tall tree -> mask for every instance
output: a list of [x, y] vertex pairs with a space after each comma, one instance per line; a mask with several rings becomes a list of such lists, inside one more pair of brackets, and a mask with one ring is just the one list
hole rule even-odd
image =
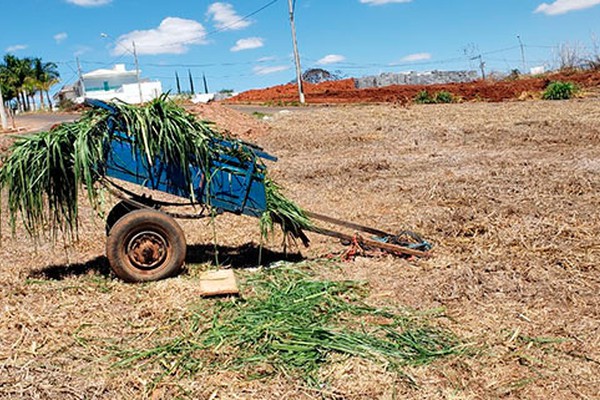
[[193, 78], [190, 70], [188, 70], [189, 79], [190, 85], [190, 90], [192, 95], [195, 95], [195, 92]]
[[11, 54], [6, 54], [4, 57], [3, 63], [0, 67], [3, 75], [5, 75], [9, 85], [13, 86], [17, 92], [17, 100], [20, 105], [22, 110], [29, 110], [28, 103], [29, 103], [25, 87], [25, 82], [27, 78], [33, 77], [32, 61], [28, 58], [21, 59]]
[[59, 82], [59, 78], [60, 76], [56, 64], [52, 62], [42, 62], [41, 58], [35, 58], [33, 61], [33, 69], [38, 88], [40, 92], [40, 102], [43, 108], [44, 104], [43, 93], [45, 92], [48, 103], [48, 107], [52, 110], [52, 103], [49, 94], [50, 87]]
[[4, 97], [8, 100], [16, 99], [20, 109], [24, 111], [31, 109], [31, 104], [35, 104], [33, 97], [38, 92], [40, 96], [40, 106], [44, 108], [44, 99], [43, 95], [45, 91], [49, 107], [52, 107], [49, 92], [50, 88], [59, 81], [59, 76], [57, 65], [51, 62], [43, 62], [41, 58], [19, 58], [10, 54], [6, 54], [0, 64], [0, 80], [6, 93]]

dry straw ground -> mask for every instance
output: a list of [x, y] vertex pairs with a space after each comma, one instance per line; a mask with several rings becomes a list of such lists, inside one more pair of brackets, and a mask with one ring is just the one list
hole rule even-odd
[[[197, 273], [212, 259], [212, 229], [202, 222], [183, 222], [190, 247], [187, 272], [176, 278], [144, 285], [130, 285], [111, 278], [103, 255], [104, 233], [102, 220], [86, 221], [80, 229], [80, 242], [70, 248], [45, 242], [36, 246], [18, 230], [16, 238], [7, 237], [7, 221], [3, 221], [4, 236], [0, 254], [0, 398], [123, 398], [268, 399], [325, 398], [348, 399], [398, 398], [467, 399], [512, 398], [543, 399], [597, 399], [600, 385], [600, 241], [600, 104], [597, 99], [562, 102], [535, 102], [399, 107], [390, 106], [336, 107], [274, 116], [269, 133], [255, 140], [281, 159], [270, 168], [294, 199], [313, 211], [392, 230], [408, 228], [421, 232], [436, 245], [432, 259], [405, 260], [392, 257], [364, 258], [333, 268], [319, 257], [342, 248], [332, 240], [313, 236], [313, 247], [301, 253], [317, 265], [323, 278], [365, 280], [371, 288], [370, 304], [429, 310], [443, 306], [447, 317], [436, 321], [456, 333], [473, 348], [470, 354], [447, 358], [431, 365], [406, 369], [404, 377], [385, 370], [380, 364], [359, 360], [337, 360], [322, 370], [325, 385], [314, 388], [284, 376], [262, 380], [248, 380], [238, 372], [200, 373], [193, 377], [165, 377], [155, 389], [148, 390], [159, 366], [113, 368], [114, 349], [150, 345], [157, 336], [181, 334], [189, 308], [210, 308], [211, 301], [198, 299]], [[240, 268], [255, 259], [243, 245], [260, 239], [255, 219], [225, 216], [216, 220], [221, 261]]]

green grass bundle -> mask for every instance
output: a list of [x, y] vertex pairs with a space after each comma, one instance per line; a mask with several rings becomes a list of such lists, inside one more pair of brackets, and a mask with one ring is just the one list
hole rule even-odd
[[[126, 133], [135, 149], [147, 158], [149, 166], [157, 160], [163, 163], [176, 166], [181, 170], [192, 197], [193, 191], [190, 165], [199, 167], [206, 176], [210, 176], [210, 162], [223, 154], [232, 154], [243, 159], [252, 159], [253, 155], [237, 140], [225, 137], [213, 128], [212, 124], [200, 120], [163, 96], [140, 107], [118, 102], [110, 104], [116, 111], [114, 115], [106, 110], [94, 109], [87, 111], [78, 121], [59, 125], [49, 131], [19, 137], [10, 150], [0, 169], [0, 189], [7, 189], [10, 220], [14, 229], [18, 216], [31, 235], [38, 236], [43, 230], [49, 230], [54, 234], [60, 230], [71, 237], [76, 232], [78, 223], [78, 203], [83, 186], [90, 203], [98, 208], [100, 195], [96, 182], [102, 175], [101, 171], [106, 157], [105, 148], [117, 131]], [[261, 220], [261, 231], [265, 234], [278, 223], [284, 232], [303, 239], [302, 229], [310, 226], [310, 222], [300, 208], [282, 195], [277, 185], [267, 178], [266, 182], [268, 210]], [[233, 143], [232, 147], [219, 144], [219, 140], [224, 138]]]
[[317, 279], [309, 272], [285, 267], [263, 272], [250, 278], [245, 284], [252, 288], [253, 295], [244, 300], [218, 302], [209, 314], [205, 308], [191, 315], [181, 334], [167, 338], [156, 336], [156, 345], [117, 352], [120, 359], [114, 366], [129, 367], [136, 364], [164, 368], [163, 375], [193, 374], [204, 368], [241, 370], [252, 375], [276, 373], [280, 371], [287, 376], [291, 374], [313, 382], [317, 380], [320, 367], [330, 361], [333, 354], [368, 359], [391, 366], [422, 365], [450, 355], [463, 352], [465, 348], [451, 332], [433, 326], [425, 317], [409, 312], [395, 312], [370, 306], [362, 302], [368, 293], [361, 283], [353, 281], [330, 281]]

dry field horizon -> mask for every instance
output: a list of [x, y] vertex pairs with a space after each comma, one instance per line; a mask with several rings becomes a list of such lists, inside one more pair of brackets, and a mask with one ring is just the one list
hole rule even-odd
[[[392, 231], [408, 229], [418, 232], [435, 245], [431, 258], [359, 257], [350, 263], [326, 259], [345, 250], [333, 239], [311, 235], [312, 246], [291, 257], [299, 269], [309, 265], [323, 279], [365, 281], [371, 293], [365, 300], [370, 305], [412, 310], [431, 317], [432, 323], [456, 334], [469, 350], [419, 366], [407, 366], [400, 375], [377, 362], [335, 357], [321, 368], [322, 385], [316, 386], [283, 374], [255, 380], [238, 370], [201, 370], [190, 376], [164, 376], [156, 383], [164, 367], [157, 363], [139, 363], [126, 368], [117, 367], [118, 349], [142, 348], [183, 333], [190, 310], [210, 309], [216, 301], [199, 298], [198, 271], [212, 267], [215, 235], [207, 222], [182, 222], [188, 244], [187, 268], [179, 277], [142, 285], [126, 284], [111, 276], [104, 255], [104, 224], [82, 199], [79, 241], [72, 245], [44, 241], [36, 244], [19, 228], [14, 237], [3, 213], [0, 255], [0, 399], [56, 399], [171, 398], [210, 399], [596, 399], [600, 390], [600, 100], [590, 98], [555, 102], [473, 103], [401, 107], [393, 105], [341, 106], [272, 115], [265, 134], [253, 134], [252, 140], [280, 158], [268, 168], [287, 194], [308, 210]], [[261, 240], [256, 219], [223, 215], [214, 223], [221, 264], [234, 267], [241, 281], [252, 275], [253, 251]], [[284, 259], [277, 237], [267, 245], [268, 260]]]

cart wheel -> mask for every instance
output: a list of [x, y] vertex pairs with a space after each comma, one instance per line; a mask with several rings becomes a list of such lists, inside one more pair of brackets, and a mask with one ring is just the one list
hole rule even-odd
[[116, 223], [116, 222], [129, 213], [133, 211], [138, 210], [138, 208], [131, 204], [125, 201], [120, 201], [112, 208], [108, 215], [106, 219], [106, 234], [108, 235], [113, 227]]
[[116, 222], [110, 231], [107, 239], [106, 250], [107, 256], [112, 269], [118, 277], [128, 282], [154, 281], [168, 277], [178, 272], [183, 265], [187, 248], [183, 231], [173, 218], [158, 211], [145, 209], [131, 211]]

